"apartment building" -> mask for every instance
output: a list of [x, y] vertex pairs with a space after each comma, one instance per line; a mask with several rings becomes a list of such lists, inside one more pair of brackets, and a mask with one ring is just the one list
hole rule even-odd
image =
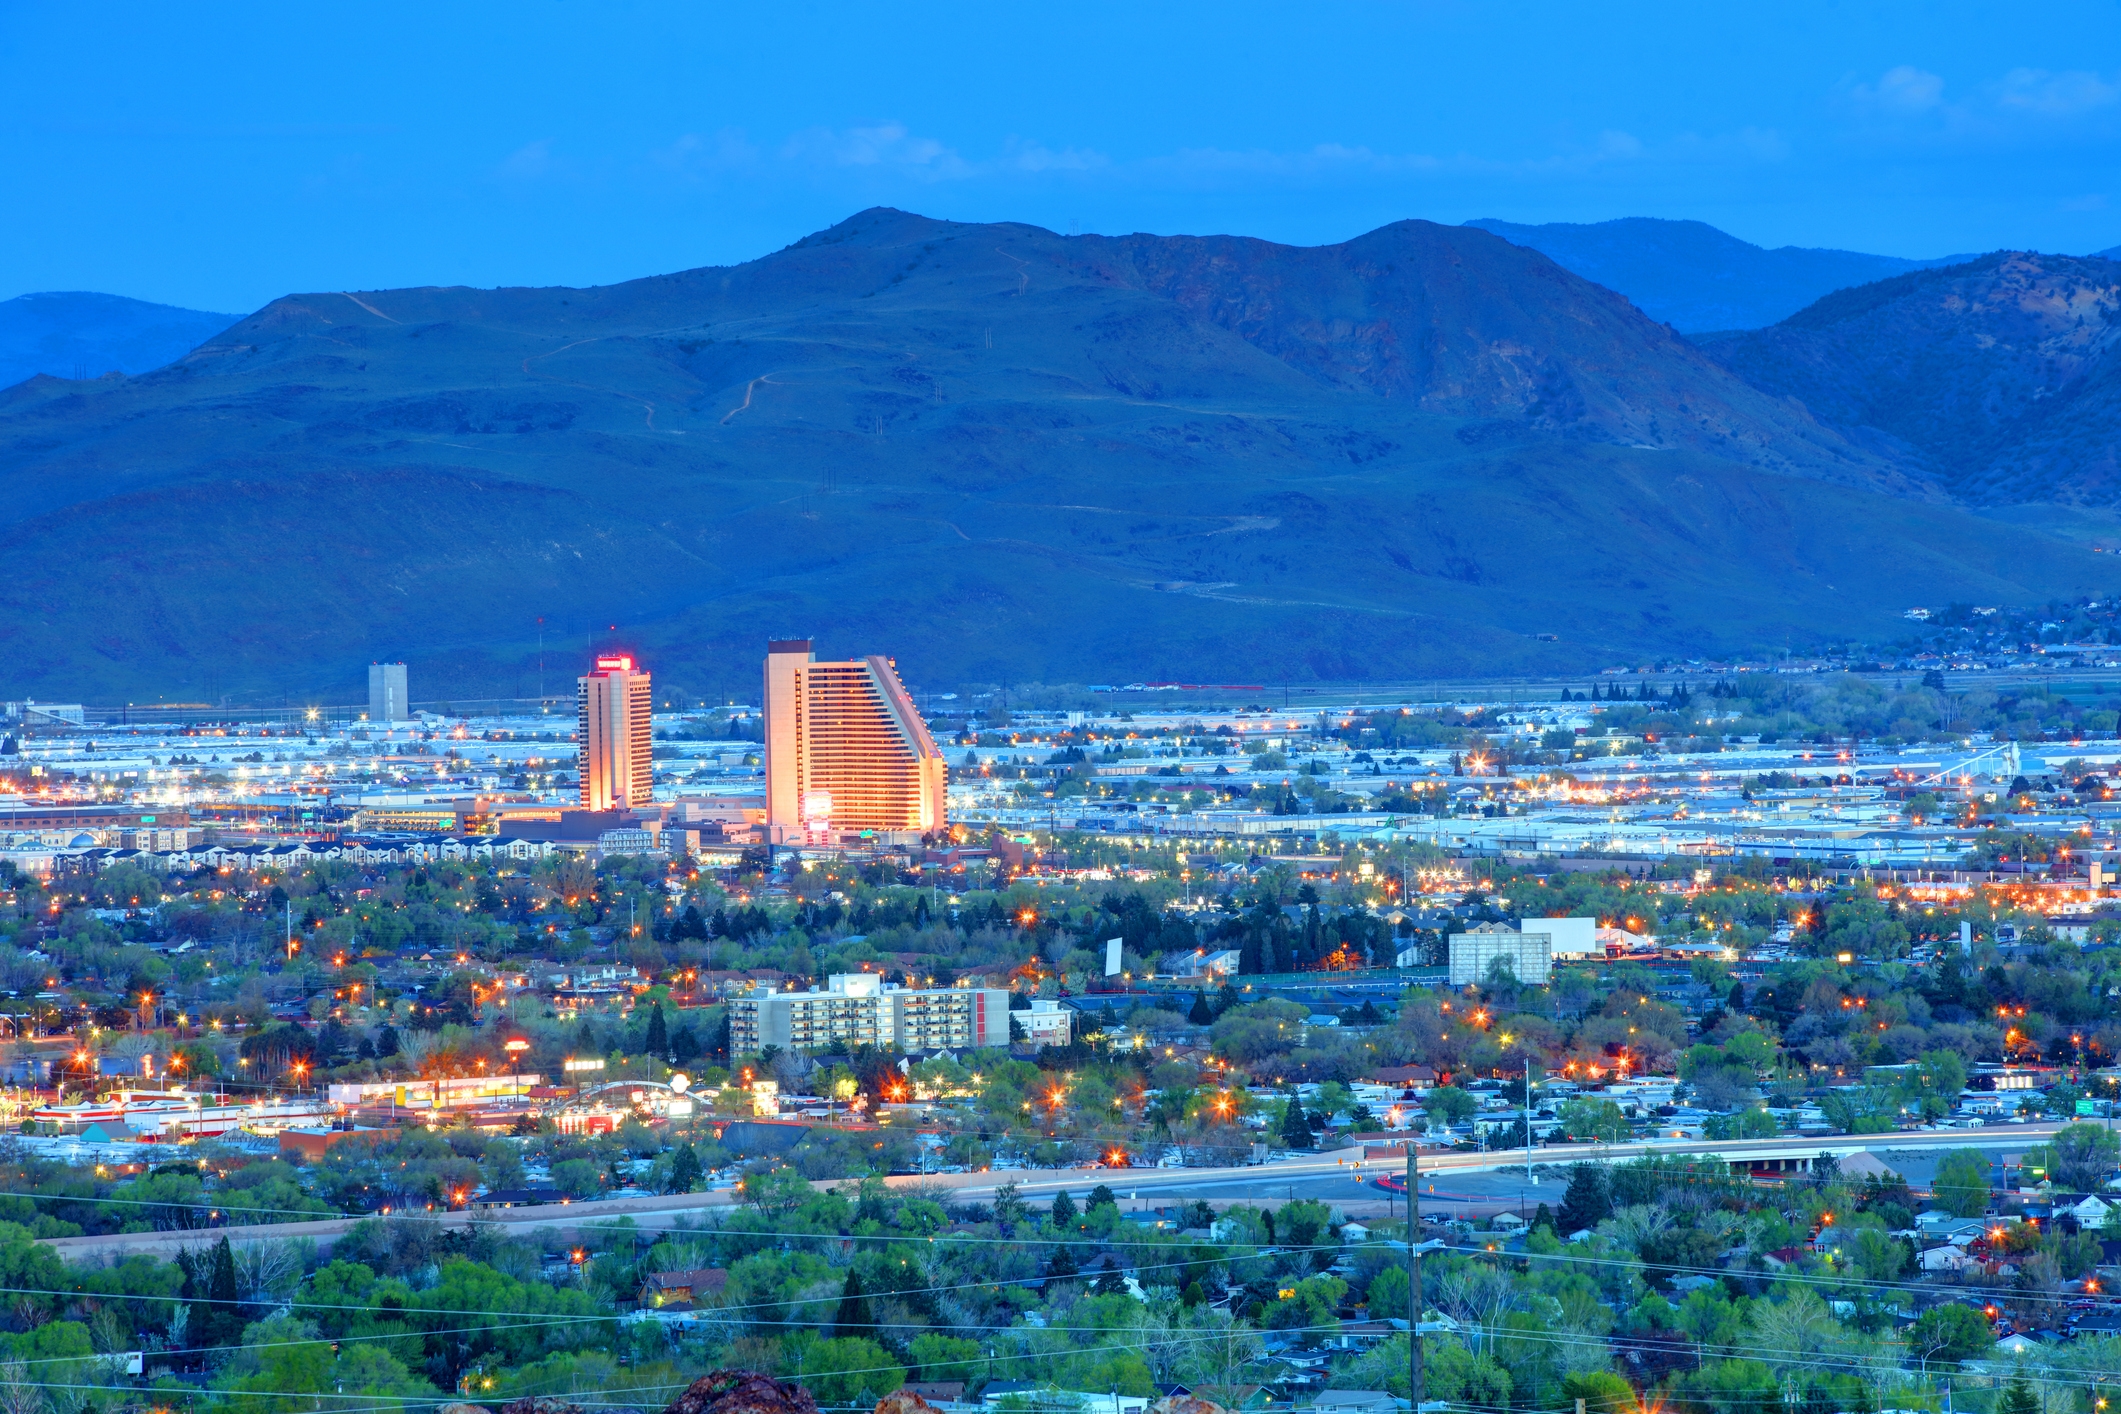
[[1009, 992], [998, 988], [908, 988], [887, 984], [875, 973], [831, 975], [825, 988], [799, 992], [756, 991], [729, 1000], [732, 1053], [755, 1054], [768, 1044], [787, 1050], [862, 1045], [907, 1051], [955, 1050], [1009, 1045]]

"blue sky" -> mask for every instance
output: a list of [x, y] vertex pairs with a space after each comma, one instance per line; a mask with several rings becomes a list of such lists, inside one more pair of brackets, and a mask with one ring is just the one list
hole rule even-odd
[[1593, 221], [1630, 214], [1706, 220], [1748, 240], [1923, 256], [2013, 246], [2084, 252], [2121, 243], [2121, 4], [1387, 4], [752, 5], [552, 3], [62, 5], [0, 4], [0, 114], [8, 154], [0, 293], [88, 288], [210, 309], [243, 312], [287, 291], [437, 284], [586, 284], [754, 257], [877, 203], [963, 220], [1024, 220], [1064, 231], [1233, 232], [1304, 244], [1337, 241], [1399, 218]]

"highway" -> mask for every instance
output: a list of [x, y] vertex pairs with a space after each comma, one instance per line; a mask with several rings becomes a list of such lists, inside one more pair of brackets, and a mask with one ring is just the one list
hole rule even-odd
[[[1219, 1206], [1240, 1202], [1275, 1203], [1303, 1197], [1329, 1202], [1351, 1218], [1403, 1212], [1403, 1200], [1375, 1187], [1373, 1179], [1404, 1174], [1403, 1157], [1364, 1160], [1360, 1150], [1348, 1149], [1255, 1165], [1213, 1168], [1018, 1170], [892, 1177], [890, 1186], [931, 1192], [946, 1200], [989, 1203], [1000, 1186], [1013, 1183], [1021, 1196], [1044, 1203], [1063, 1190], [1079, 1198], [1096, 1184], [1107, 1184], [1130, 1212], [1203, 1198]], [[1794, 1136], [1736, 1142], [1649, 1140], [1620, 1145], [1580, 1144], [1543, 1146], [1533, 1151], [1533, 1165], [1564, 1166], [1578, 1161], [1625, 1162], [1645, 1156], [1715, 1155], [1739, 1163], [1809, 1160], [1824, 1152], [1841, 1159], [1864, 1150], [1926, 1153], [1966, 1147], [2014, 1153], [2048, 1141], [2062, 1125], [2042, 1123], [1991, 1126], [1974, 1130], [1921, 1130], [1869, 1136]], [[595, 1223], [628, 1217], [644, 1230], [666, 1229], [732, 1205], [740, 1195], [721, 1192], [605, 1199], [584, 1202], [423, 1214], [448, 1229], [488, 1223], [513, 1236], [551, 1231], [554, 1244]], [[1558, 1198], [1559, 1186], [1551, 1175], [1544, 1186], [1525, 1178], [1523, 1152], [1436, 1150], [1419, 1154], [1424, 1215], [1474, 1216]], [[74, 1262], [144, 1254], [163, 1258], [226, 1233], [235, 1242], [307, 1237], [326, 1250], [359, 1219], [338, 1218], [215, 1229], [72, 1237], [48, 1240], [57, 1252]]]

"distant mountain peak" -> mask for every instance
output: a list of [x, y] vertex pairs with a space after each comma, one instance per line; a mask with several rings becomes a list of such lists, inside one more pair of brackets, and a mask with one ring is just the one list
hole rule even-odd
[[1764, 249], [1701, 221], [1634, 217], [1595, 223], [1515, 224], [1489, 218], [1466, 223], [1542, 252], [1573, 272], [1622, 294], [1646, 313], [1688, 334], [1757, 328], [1776, 323], [1836, 289], [1863, 284], [1905, 272], [1965, 260], [1964, 256], [1925, 260], [1792, 246]]
[[38, 374], [67, 379], [97, 378], [111, 372], [137, 375], [168, 364], [236, 320], [237, 316], [191, 310], [92, 291], [39, 291], [0, 301], [0, 387], [7, 387]]

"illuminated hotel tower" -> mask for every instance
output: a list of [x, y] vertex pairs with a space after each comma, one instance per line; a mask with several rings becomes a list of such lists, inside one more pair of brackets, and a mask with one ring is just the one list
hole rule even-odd
[[776, 842], [829, 841], [838, 835], [863, 831], [926, 833], [945, 825], [946, 763], [887, 657], [870, 656], [857, 661], [817, 662], [809, 640], [770, 641], [765, 671], [767, 813], [770, 838]]
[[599, 655], [591, 673], [578, 679], [579, 800], [583, 808], [597, 812], [652, 803], [651, 679], [649, 673], [637, 669], [630, 655]]

